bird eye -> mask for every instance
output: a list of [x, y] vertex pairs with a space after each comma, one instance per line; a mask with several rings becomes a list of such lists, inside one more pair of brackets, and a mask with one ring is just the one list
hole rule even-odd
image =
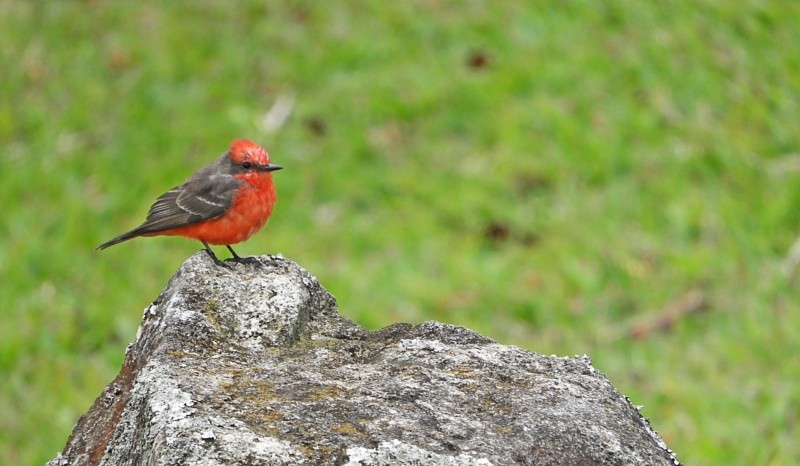
[[250, 162], [244, 162], [241, 164], [244, 169], [250, 169], [252, 165]]

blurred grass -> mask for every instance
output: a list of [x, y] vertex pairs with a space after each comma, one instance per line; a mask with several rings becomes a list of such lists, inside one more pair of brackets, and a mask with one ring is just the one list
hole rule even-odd
[[[267, 229], [237, 249], [242, 254], [281, 252], [310, 270], [336, 296], [343, 314], [372, 329], [394, 322], [433, 319], [467, 326], [507, 343], [548, 354], [589, 354], [617, 388], [632, 398], [686, 464], [800, 464], [800, 361], [800, 300], [797, 276], [781, 274], [781, 264], [799, 232], [800, 4], [785, 2], [550, 2], [527, 6], [524, 2], [225, 2], [35, 2], [0, 0], [0, 99], [1, 305], [0, 361], [0, 464], [41, 464], [62, 448], [75, 422], [119, 369], [126, 344], [134, 339], [141, 312], [198, 244], [176, 238], [140, 239], [97, 254], [95, 245], [141, 222], [152, 199], [224, 151], [233, 137], [249, 137], [263, 143], [283, 170], [276, 175], [280, 201]], [[703, 296], [705, 310], [680, 318], [670, 329], [628, 338], [630, 327], [649, 321], [693, 291]], [[292, 115], [280, 132], [265, 131], [262, 117], [282, 94], [296, 99]]]

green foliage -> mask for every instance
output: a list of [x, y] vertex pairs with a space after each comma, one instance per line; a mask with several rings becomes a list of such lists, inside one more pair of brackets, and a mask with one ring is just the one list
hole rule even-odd
[[[40, 464], [61, 449], [74, 423], [119, 369], [126, 344], [134, 339], [142, 309], [156, 297], [177, 266], [200, 245], [177, 238], [139, 239], [99, 253], [93, 247], [140, 222], [154, 198], [224, 151], [233, 137], [249, 137], [264, 144], [284, 170], [276, 174], [280, 202], [265, 231], [237, 249], [242, 254], [280, 252], [312, 271], [337, 298], [343, 314], [372, 329], [398, 321], [439, 320], [471, 327], [500, 341], [548, 354], [591, 354], [597, 367], [651, 419], [654, 427], [687, 464], [800, 464], [800, 390], [800, 302], [796, 278], [780, 268], [800, 229], [797, 182], [800, 109], [800, 4], [789, 2], [335, 2], [38, 2], [0, 1], [0, 142], [1, 146], [0, 299], [0, 464]], [[646, 331], [650, 323], [693, 293], [701, 297], [703, 311], [679, 316], [666, 331]], [[280, 95], [294, 99], [294, 110], [284, 126], [271, 133], [261, 122]]]

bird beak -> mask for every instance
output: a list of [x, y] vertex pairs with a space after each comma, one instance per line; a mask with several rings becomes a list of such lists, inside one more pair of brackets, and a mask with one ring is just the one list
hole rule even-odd
[[273, 164], [268, 164], [268, 165], [260, 167], [260, 170], [268, 172], [280, 170], [284, 167]]

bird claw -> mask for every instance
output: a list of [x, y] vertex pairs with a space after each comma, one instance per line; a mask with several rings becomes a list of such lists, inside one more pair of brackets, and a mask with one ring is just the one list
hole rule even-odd
[[214, 262], [216, 265], [221, 266], [228, 269], [232, 269], [231, 265], [226, 263], [218, 258], [217, 257], [210, 248], [207, 243], [203, 242], [204, 246], [205, 246], [205, 250], [209, 256]]
[[244, 257], [239, 256], [233, 249], [230, 245], [226, 245], [226, 247], [233, 256], [225, 261], [232, 261], [238, 263], [248, 264], [263, 265], [259, 258], [254, 256]]
[[223, 267], [227, 269], [232, 270], [233, 268], [231, 264], [225, 263], [228, 261], [224, 261], [217, 259], [214, 261], [216, 265]]
[[245, 264], [249, 264], [262, 265], [261, 260], [257, 257], [253, 256], [245, 257], [236, 256], [225, 260], [225, 262], [232, 262]]
[[233, 269], [232, 265], [228, 263], [226, 262], [228, 261], [219, 260], [218, 258], [214, 257], [212, 259], [217, 266], [219, 266], [223, 267], [227, 269]]

